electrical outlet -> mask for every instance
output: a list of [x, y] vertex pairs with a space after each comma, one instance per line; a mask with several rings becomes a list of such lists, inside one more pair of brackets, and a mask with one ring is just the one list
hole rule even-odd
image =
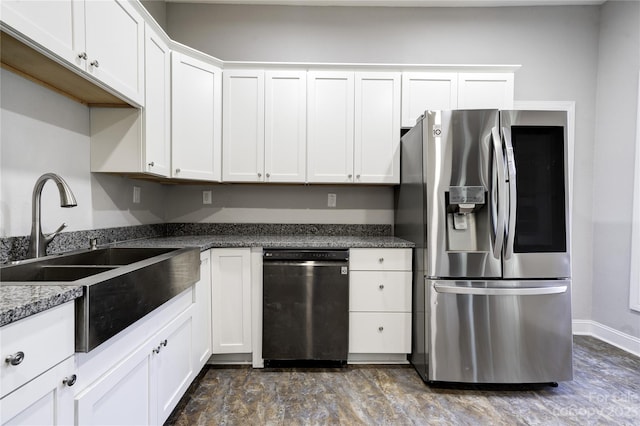
[[334, 193], [329, 193], [328, 196], [328, 207], [334, 208], [336, 207], [337, 199], [337, 195]]
[[202, 201], [204, 205], [208, 205], [212, 204], [212, 191], [210, 190], [206, 190], [202, 191]]
[[141, 188], [137, 186], [134, 186], [133, 189], [133, 203], [140, 203], [141, 197]]

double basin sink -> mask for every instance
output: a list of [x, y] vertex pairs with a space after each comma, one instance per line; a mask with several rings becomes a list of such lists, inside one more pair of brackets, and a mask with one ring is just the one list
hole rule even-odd
[[75, 340], [76, 352], [88, 352], [138, 320], [192, 285], [200, 279], [200, 250], [196, 248], [143, 248], [107, 247], [33, 259], [0, 268], [0, 284], [5, 285], [78, 285], [83, 287], [84, 295], [75, 301]]

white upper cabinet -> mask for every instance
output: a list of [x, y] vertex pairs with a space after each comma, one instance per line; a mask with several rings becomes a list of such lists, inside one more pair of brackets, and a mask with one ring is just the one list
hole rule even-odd
[[222, 87], [221, 70], [214, 65], [175, 51], [172, 54], [172, 71], [171, 111], [172, 121], [171, 137], [172, 153], [172, 177], [177, 178], [216, 181], [221, 180], [221, 153]]
[[400, 73], [384, 72], [362, 72], [355, 74], [355, 93], [354, 166], [355, 182], [399, 184], [400, 179], [400, 156], [399, 152], [400, 132]]
[[259, 182], [264, 180], [264, 70], [225, 70], [223, 76], [223, 181], [234, 182]]
[[304, 183], [306, 178], [306, 71], [282, 70], [225, 69], [223, 79], [223, 181], [232, 182], [291, 182]]
[[144, 20], [127, 1], [120, 0], [107, 0], [103, 1], [85, 1], [85, 47], [87, 71], [92, 75], [110, 87], [130, 98], [139, 105], [144, 105], [144, 84], [143, 80], [144, 58]]
[[514, 98], [514, 73], [459, 73], [458, 84], [458, 109], [512, 109]]
[[448, 110], [457, 108], [458, 86], [458, 73], [416, 72], [406, 72], [402, 74], [402, 127], [413, 127], [420, 116], [427, 110]]
[[170, 90], [171, 84], [170, 63], [170, 51], [167, 43], [164, 38], [154, 32], [150, 27], [146, 25], [145, 32], [145, 107], [143, 111], [143, 137], [145, 154], [143, 168], [146, 172], [166, 177], [170, 176], [171, 163], [170, 124], [171, 120], [170, 109]]
[[314, 183], [346, 183], [353, 182], [354, 116], [354, 72], [309, 71], [308, 76], [308, 97], [307, 168], [308, 181]]
[[44, 1], [30, 1], [2, 0], [2, 20], [23, 37], [99, 81], [104, 86], [120, 94], [141, 107], [144, 103], [143, 62], [144, 20], [131, 4], [122, 0], [87, 1], [77, 0]]
[[84, 61], [79, 57], [84, 51], [85, 42], [84, 25], [84, 0], [35, 1], [3, 0], [0, 4], [2, 21], [11, 26], [16, 31], [52, 53], [72, 64], [84, 67]]
[[264, 161], [266, 182], [293, 182], [303, 183], [306, 179], [306, 113], [307, 109], [306, 100], [306, 71], [292, 70], [288, 71], [266, 71], [265, 76], [265, 156]]

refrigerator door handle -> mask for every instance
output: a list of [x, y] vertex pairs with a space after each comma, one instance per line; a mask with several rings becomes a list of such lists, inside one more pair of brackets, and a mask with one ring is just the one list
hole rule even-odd
[[509, 190], [509, 202], [508, 213], [509, 211], [507, 226], [505, 252], [504, 258], [506, 260], [511, 258], [514, 252], [515, 226], [516, 222], [517, 200], [516, 177], [516, 168], [511, 133], [511, 129], [507, 127], [503, 127], [502, 130], [506, 147], [507, 167], [508, 174], [507, 178]]
[[494, 154], [494, 162], [497, 172], [497, 183], [494, 189], [498, 192], [494, 195], [492, 204], [494, 211], [491, 218], [494, 220], [493, 239], [493, 255], [495, 259], [500, 259], [503, 247], [506, 225], [505, 225], [507, 205], [506, 204], [506, 192], [505, 188], [506, 182], [506, 175], [504, 163], [504, 156], [501, 143], [501, 139], [497, 126], [491, 129]]
[[458, 294], [469, 295], [489, 295], [496, 296], [500, 295], [517, 296], [541, 295], [560, 294], [565, 293], [568, 287], [567, 285], [544, 287], [509, 288], [500, 288], [494, 287], [490, 288], [482, 287], [463, 287], [436, 283], [434, 286], [434, 290], [438, 293]]

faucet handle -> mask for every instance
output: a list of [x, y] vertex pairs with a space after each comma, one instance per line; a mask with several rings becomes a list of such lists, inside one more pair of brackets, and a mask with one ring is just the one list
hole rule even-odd
[[58, 229], [51, 233], [44, 236], [45, 241], [49, 242], [50, 241], [64, 229], [68, 226], [67, 225], [66, 223], [62, 223], [58, 228]]

